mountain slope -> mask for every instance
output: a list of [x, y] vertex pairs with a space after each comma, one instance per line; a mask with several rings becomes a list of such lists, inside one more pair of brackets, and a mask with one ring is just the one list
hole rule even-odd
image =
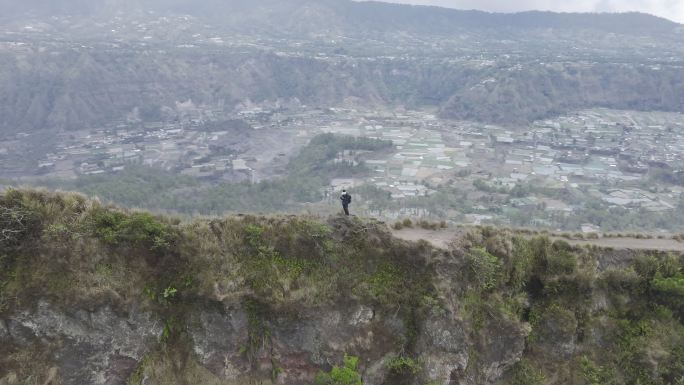
[[684, 111], [683, 26], [645, 14], [557, 14], [545, 12], [502, 14], [344, 0], [231, 1], [205, 0], [199, 2], [146, 0], [51, 1], [37, 0], [22, 2], [2, 0], [0, 46], [0, 133], [49, 128], [70, 129], [107, 127], [125, 121], [133, 111], [143, 111], [143, 121], [171, 120], [176, 103], [191, 100], [197, 105], [230, 113], [236, 105], [282, 100], [326, 107], [341, 105], [439, 107], [445, 117], [516, 126], [573, 109], [601, 106], [622, 109]]
[[425, 62], [385, 60], [366, 61], [350, 58], [329, 62], [308, 58], [291, 58], [268, 54], [242, 54], [222, 53], [204, 57], [192, 52], [159, 53], [128, 51], [118, 53], [94, 51], [80, 53], [40, 54], [18, 57], [0, 54], [0, 131], [17, 131], [47, 128], [75, 129], [104, 127], [126, 119], [136, 108], [143, 112], [141, 118], [148, 121], [174, 119], [173, 115], [163, 116], [162, 110], [173, 112], [177, 102], [192, 101], [209, 109], [224, 104], [229, 111], [242, 103], [283, 100], [323, 107], [341, 105], [373, 105], [440, 106], [444, 117], [511, 125], [523, 125], [531, 121], [570, 110], [599, 106], [622, 109], [684, 111], [684, 67], [664, 67], [660, 70], [609, 63], [551, 65], [531, 63], [519, 68], [513, 64], [474, 68], [468, 63]]

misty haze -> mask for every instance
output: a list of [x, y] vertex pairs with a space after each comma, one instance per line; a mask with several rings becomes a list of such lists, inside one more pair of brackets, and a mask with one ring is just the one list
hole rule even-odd
[[402, 0], [388, 2], [335, 0], [0, 0], [0, 384], [145, 384], [486, 385], [684, 384], [684, 24], [684, 2], [663, 0], [488, 1]]

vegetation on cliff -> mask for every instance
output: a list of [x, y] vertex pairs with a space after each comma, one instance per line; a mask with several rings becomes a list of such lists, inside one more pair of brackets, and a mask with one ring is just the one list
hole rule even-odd
[[[187, 222], [106, 206], [78, 195], [27, 190], [7, 190], [0, 197], [0, 384], [75, 383], [183, 384], [290, 383], [439, 384], [457, 383], [563, 384], [684, 384], [684, 257], [676, 255], [578, 248], [542, 237], [530, 239], [489, 228], [473, 228], [456, 241], [449, 250], [438, 250], [423, 242], [413, 244], [394, 239], [382, 223], [361, 219], [245, 216]], [[151, 318], [152, 341], [140, 339], [139, 349], [124, 349], [110, 341], [118, 324]], [[98, 333], [82, 331], [72, 325], [94, 325], [101, 321], [106, 327], [98, 335], [105, 341], [89, 342]], [[78, 370], [70, 370], [70, 356], [83, 360]]]

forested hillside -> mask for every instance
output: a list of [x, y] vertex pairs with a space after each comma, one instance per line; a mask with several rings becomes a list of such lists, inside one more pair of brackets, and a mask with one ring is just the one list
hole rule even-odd
[[98, 128], [135, 119], [152, 122], [175, 119], [176, 105], [190, 100], [203, 109], [229, 114], [246, 105], [281, 102], [323, 107], [338, 106], [436, 107], [447, 117], [516, 126], [559, 113], [597, 106], [625, 109], [684, 111], [684, 76], [681, 63], [684, 31], [679, 24], [644, 14], [560, 14], [533, 12], [509, 15], [347, 0], [229, 1], [146, 1], [48, 2], [35, 0], [26, 2], [4, 1], [0, 20], [0, 131], [11, 132], [51, 128], [67, 129]]
[[529, 63], [522, 67], [513, 62], [478, 68], [466, 63], [379, 60], [370, 62], [350, 58], [329, 62], [308, 58], [288, 58], [270, 54], [249, 55], [225, 53], [206, 56], [180, 51], [155, 54], [133, 50], [128, 52], [65, 52], [58, 55], [37, 53], [19, 57], [0, 53], [0, 131], [19, 131], [46, 128], [77, 129], [99, 127], [128, 119], [136, 110], [143, 121], [175, 120], [176, 102], [191, 100], [206, 108], [216, 108], [221, 104], [232, 108], [247, 101], [258, 103], [281, 100], [315, 106], [356, 105], [403, 105], [411, 107], [441, 106], [442, 116], [509, 125], [518, 125], [567, 111], [598, 106], [622, 109], [684, 111], [684, 71], [681, 67], [651, 68], [607, 63], [550, 65]]

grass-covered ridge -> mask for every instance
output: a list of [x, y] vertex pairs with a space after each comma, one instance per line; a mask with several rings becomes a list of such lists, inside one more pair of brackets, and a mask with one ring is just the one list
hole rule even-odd
[[[106, 206], [76, 194], [7, 189], [0, 197], [0, 321], [8, 325], [19, 314], [33, 314], [39, 301], [70, 314], [76, 310], [110, 307], [123, 314], [137, 307], [157, 318], [160, 328], [156, 341], [125, 377], [129, 384], [149, 384], [236, 383], [203, 361], [198, 349], [197, 331], [209, 314], [244, 314], [244, 326], [237, 332], [237, 344], [226, 353], [241, 367], [240, 381], [300, 383], [291, 379], [306, 366], [311, 373], [303, 383], [336, 383], [335, 377], [368, 381], [381, 375], [385, 384], [447, 384], [450, 376], [470, 384], [493, 383], [494, 378], [510, 384], [684, 384], [684, 260], [681, 255], [624, 252], [575, 247], [543, 237], [529, 238], [490, 228], [471, 229], [448, 250], [436, 250], [426, 243], [411, 244], [391, 237], [386, 225], [375, 221], [337, 217], [326, 219], [291, 216], [243, 216], [185, 221]], [[26, 346], [13, 340], [0, 345], [0, 384], [43, 383], [50, 376], [62, 379], [57, 345], [42, 340]], [[295, 366], [287, 352], [303, 348], [282, 342], [308, 328], [326, 328], [326, 315], [359, 313], [357, 324], [339, 324], [320, 342], [328, 348], [305, 355]], [[442, 378], [434, 356], [451, 357], [448, 349], [462, 349], [468, 364]], [[498, 353], [515, 345], [498, 343], [519, 335], [524, 337], [514, 360], [502, 359]], [[446, 348], [430, 336], [462, 335], [462, 346]], [[501, 364], [501, 376], [493, 377], [492, 367]]]
[[[264, 319], [278, 314], [293, 315], [301, 307], [326, 307], [336, 303], [366, 303], [378, 309], [397, 314], [408, 325], [418, 325], [420, 304], [436, 300], [429, 269], [423, 258], [432, 251], [425, 245], [406, 246], [392, 239], [379, 223], [345, 219], [326, 223], [316, 219], [299, 217], [265, 217], [245, 216], [187, 222], [109, 207], [75, 194], [49, 193], [33, 191], [9, 190], [0, 197], [0, 219], [3, 229], [0, 281], [0, 312], [9, 314], [31, 307], [37, 298], [47, 299], [60, 307], [115, 305], [124, 307], [131, 302], [139, 302], [147, 309], [159, 314], [167, 323], [159, 340], [183, 344], [187, 338], [185, 324], [204, 302], [233, 302], [240, 304], [250, 315], [250, 338], [243, 350], [247, 359], [266, 343]], [[406, 336], [398, 338], [408, 349], [415, 338], [416, 331], [408, 330]]]

